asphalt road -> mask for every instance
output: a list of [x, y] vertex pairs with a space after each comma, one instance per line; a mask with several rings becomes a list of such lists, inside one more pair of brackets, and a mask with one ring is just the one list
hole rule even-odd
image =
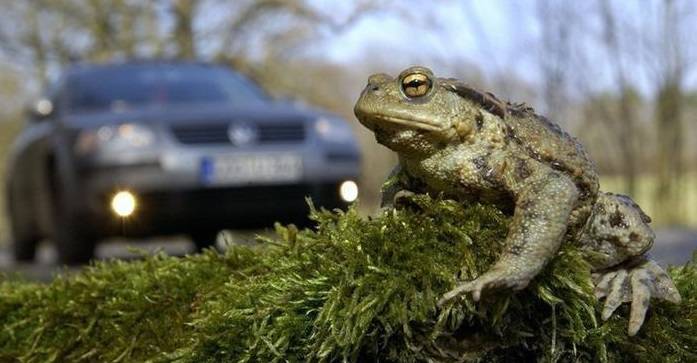
[[674, 265], [683, 264], [691, 260], [694, 252], [697, 251], [697, 230], [674, 228], [672, 229], [662, 229], [656, 231], [656, 240], [652, 249], [649, 253], [652, 258], [664, 266], [669, 265]]
[[[174, 238], [165, 240], [132, 241], [120, 240], [108, 241], [99, 245], [95, 255], [99, 259], [131, 259], [138, 258], [139, 254], [135, 249], [152, 253], [163, 251], [171, 255], [183, 256], [188, 253], [193, 253], [194, 246], [186, 238]], [[23, 278], [40, 281], [49, 281], [58, 273], [80, 270], [76, 268], [68, 269], [58, 265], [55, 250], [49, 244], [42, 244], [37, 253], [37, 261], [33, 264], [18, 264], [14, 262], [7, 248], [0, 249], [0, 272], [7, 274], [14, 278]]]
[[[163, 252], [173, 256], [182, 256], [195, 252], [195, 247], [187, 237], [172, 237], [170, 238], [157, 238], [145, 240], [135, 240], [115, 239], [104, 241], [97, 246], [96, 253], [96, 258], [100, 260], [117, 259], [138, 259], [144, 254], [152, 254]], [[10, 277], [39, 281], [50, 281], [56, 274], [77, 272], [79, 268], [68, 268], [58, 265], [55, 251], [50, 244], [42, 244], [37, 252], [37, 261], [32, 264], [19, 264], [13, 261], [11, 254], [5, 244], [0, 243], [0, 271], [0, 273]], [[269, 231], [260, 230], [256, 231], [232, 232], [223, 232], [219, 235], [218, 248], [224, 248], [225, 244], [230, 242], [246, 244], [254, 243], [255, 237], [260, 234], [268, 234]]]
[[[97, 259], [132, 259], [137, 258], [145, 251], [152, 253], [163, 251], [170, 255], [183, 256], [194, 251], [193, 245], [188, 239], [181, 237], [164, 239], [164, 238], [141, 241], [113, 240], [100, 244], [97, 249]], [[671, 264], [683, 264], [691, 259], [692, 253], [697, 250], [697, 230], [693, 230], [673, 228], [658, 230], [656, 242], [650, 253], [651, 257], [664, 266]], [[17, 264], [12, 260], [10, 252], [5, 248], [0, 248], [0, 272], [20, 278], [39, 281], [50, 281], [57, 273], [74, 272], [80, 269], [67, 270], [63, 267], [56, 264], [56, 256], [54, 251], [49, 245], [42, 245], [39, 250], [37, 262], [33, 264]], [[219, 241], [219, 245], [224, 245], [226, 239], [240, 243], [250, 243], [256, 234], [262, 231], [235, 233], [226, 237], [223, 233]]]

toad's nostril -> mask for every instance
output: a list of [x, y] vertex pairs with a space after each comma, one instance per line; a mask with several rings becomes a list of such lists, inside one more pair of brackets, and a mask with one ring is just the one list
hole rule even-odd
[[380, 89], [380, 87], [376, 84], [369, 84], [368, 86], [371, 91], [376, 91]]

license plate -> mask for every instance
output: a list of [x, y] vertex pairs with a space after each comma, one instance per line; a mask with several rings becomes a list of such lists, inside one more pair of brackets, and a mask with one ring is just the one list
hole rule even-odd
[[270, 184], [296, 181], [302, 178], [302, 159], [299, 155], [291, 154], [243, 154], [241, 155], [231, 155], [217, 156], [203, 159], [201, 165], [201, 175], [204, 183], [210, 185], [236, 185], [258, 183], [266, 183]]

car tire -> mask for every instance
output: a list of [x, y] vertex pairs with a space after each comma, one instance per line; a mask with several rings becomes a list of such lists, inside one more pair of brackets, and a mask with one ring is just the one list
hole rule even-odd
[[64, 219], [59, 223], [63, 226], [56, 231], [54, 237], [58, 258], [58, 262], [65, 265], [74, 266], [88, 264], [95, 254], [96, 243], [95, 239], [88, 234], [78, 228], [68, 220]]
[[36, 240], [29, 239], [23, 240], [13, 237], [12, 242], [12, 250], [14, 259], [16, 262], [27, 263], [33, 263], [35, 259], [38, 243]]
[[96, 245], [96, 240], [91, 233], [89, 224], [77, 214], [69, 199], [66, 196], [65, 189], [60, 181], [56, 177], [53, 183], [53, 241], [56, 248], [59, 263], [65, 265], [74, 266], [87, 264], [94, 257]]
[[218, 231], [210, 230], [203, 231], [196, 231], [191, 233], [190, 237], [196, 248], [196, 252], [200, 252], [207, 248], [214, 247], [216, 246]]
[[26, 225], [19, 220], [20, 217], [16, 202], [16, 198], [11, 193], [8, 197], [9, 216], [11, 232], [11, 245], [14, 259], [18, 262], [30, 263], [35, 260], [37, 248], [40, 241], [38, 237], [27, 231]]

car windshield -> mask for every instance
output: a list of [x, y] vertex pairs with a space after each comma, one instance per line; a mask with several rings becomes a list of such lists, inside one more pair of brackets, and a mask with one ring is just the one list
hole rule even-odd
[[68, 93], [67, 106], [72, 112], [114, 110], [112, 111], [125, 110], [137, 107], [147, 107], [207, 103], [222, 103], [236, 105], [244, 105], [263, 102], [266, 97], [263, 92], [252, 83], [235, 72], [219, 67], [199, 65], [164, 65], [130, 65], [108, 68], [98, 68], [77, 73], [68, 78]]

